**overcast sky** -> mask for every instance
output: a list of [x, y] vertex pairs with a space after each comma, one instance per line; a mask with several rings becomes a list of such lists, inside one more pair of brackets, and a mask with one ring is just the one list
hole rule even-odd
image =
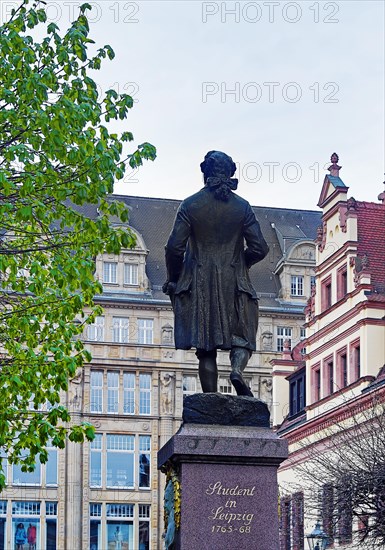
[[[123, 128], [133, 132], [136, 144], [147, 140], [157, 147], [158, 157], [154, 163], [146, 163], [138, 173], [129, 173], [125, 181], [116, 185], [116, 193], [182, 199], [201, 188], [202, 180], [199, 165], [207, 151], [214, 149], [226, 151], [238, 164], [239, 194], [255, 205], [308, 209], [315, 209], [331, 153], [335, 151], [340, 155], [341, 177], [357, 200], [377, 201], [377, 195], [383, 190], [384, 170], [384, 2], [379, 0], [324, 2], [251, 2], [151, 1], [104, 0], [93, 3], [91, 34], [99, 45], [110, 43], [117, 56], [93, 76], [103, 91], [114, 86], [120, 92], [132, 93], [137, 101]], [[62, 31], [69, 24], [72, 9], [81, 2], [49, 2], [48, 15], [56, 19]]]

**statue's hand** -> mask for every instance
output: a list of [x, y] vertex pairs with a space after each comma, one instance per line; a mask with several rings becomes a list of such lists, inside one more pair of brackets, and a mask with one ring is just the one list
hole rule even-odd
[[175, 292], [176, 288], [176, 283], [172, 282], [166, 281], [163, 286], [162, 289], [165, 294], [171, 296], [173, 296]]

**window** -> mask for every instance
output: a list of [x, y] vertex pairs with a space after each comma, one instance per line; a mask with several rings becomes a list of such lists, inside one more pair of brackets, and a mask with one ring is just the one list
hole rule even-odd
[[128, 335], [129, 333], [129, 319], [124, 317], [113, 317], [113, 342], [118, 343], [128, 343], [129, 339]]
[[134, 487], [134, 445], [135, 437], [132, 435], [117, 435], [107, 434], [107, 446], [106, 469], [107, 474], [106, 481], [107, 487]]
[[296, 373], [290, 380], [290, 408], [289, 415], [292, 416], [299, 413], [304, 410], [305, 404], [305, 372], [300, 370], [300, 373]]
[[115, 284], [117, 283], [117, 262], [103, 262], [103, 281], [104, 283]]
[[345, 265], [344, 267], [338, 270], [337, 273], [337, 299], [339, 300], [343, 298], [347, 293], [347, 268]]
[[324, 377], [325, 391], [325, 396], [333, 394], [335, 390], [334, 381], [334, 364], [333, 359], [334, 358], [330, 357], [324, 361], [324, 365], [325, 373]]
[[354, 381], [359, 379], [361, 375], [361, 371], [360, 346], [360, 340], [356, 340], [350, 344], [350, 381]]
[[90, 413], [96, 413], [119, 414], [140, 414], [147, 415], [151, 414], [152, 374], [132, 372], [122, 372], [121, 370], [107, 371], [96, 371], [92, 370], [90, 378]]
[[321, 376], [320, 365], [318, 364], [317, 366], [312, 368], [311, 373], [312, 377], [311, 381], [312, 397], [312, 402], [315, 402], [321, 399]]
[[322, 489], [322, 526], [323, 530], [328, 536], [328, 546], [332, 546], [334, 542], [334, 489], [332, 484], [325, 484]]
[[45, 482], [47, 486], [57, 486], [58, 482], [58, 453], [57, 448], [52, 446], [50, 443], [47, 447], [48, 456], [48, 460], [45, 464]]
[[119, 413], [119, 372], [115, 371], [107, 371], [107, 413]]
[[90, 341], [104, 341], [104, 317], [102, 316], [97, 316], [94, 323], [88, 325], [87, 330], [87, 339]]
[[291, 276], [291, 295], [294, 296], [303, 296], [303, 283], [304, 277], [302, 276]]
[[[12, 517], [12, 540], [15, 544], [10, 547], [20, 549], [28, 548], [33, 549], [57, 550], [57, 502], [45, 501], [46, 502], [26, 501], [13, 501], [11, 509]], [[4, 537], [1, 532], [1, 518], [0, 520], [0, 549], [8, 548], [9, 547], [1, 544]], [[5, 527], [5, 517], [3, 524]]]
[[190, 395], [196, 393], [197, 384], [197, 380], [196, 376], [186, 375], [184, 376], [183, 377], [183, 381], [182, 385], [183, 389], [183, 395]]
[[139, 374], [139, 414], [147, 415], [151, 414], [151, 382], [152, 382], [150, 374]]
[[340, 355], [340, 366], [342, 382], [342, 387], [346, 387], [348, 384], [348, 376], [347, 361], [347, 357], [346, 352]]
[[152, 344], [153, 342], [153, 320], [151, 319], [138, 319], [138, 343], [143, 344]]
[[337, 528], [339, 544], [346, 544], [352, 542], [352, 521], [353, 517], [352, 513], [351, 490], [351, 485], [350, 480], [348, 477], [342, 485], [337, 488], [337, 510], [338, 514], [337, 523]]
[[57, 502], [46, 502], [46, 550], [56, 550], [57, 530]]
[[323, 311], [330, 308], [332, 305], [332, 293], [331, 276], [328, 276], [321, 284], [321, 297], [322, 309]]
[[135, 373], [123, 373], [123, 412], [127, 414], [135, 414], [135, 384], [136, 378]]
[[125, 263], [124, 266], [124, 284], [128, 285], [137, 286], [138, 286], [138, 264], [129, 263]]
[[230, 394], [230, 395], [234, 393], [234, 388], [232, 384], [231, 383], [229, 378], [220, 377], [219, 380], [219, 392], [223, 394]]
[[150, 453], [151, 449], [151, 436], [140, 435], [139, 438], [139, 488], [150, 488], [150, 463], [151, 457]]
[[102, 487], [102, 434], [95, 434], [95, 438], [90, 444], [90, 487]]
[[21, 465], [17, 464], [13, 464], [12, 469], [13, 474], [12, 481], [14, 485], [42, 485], [41, 465], [38, 455], [36, 458], [36, 462], [34, 471], [30, 472], [22, 472]]
[[310, 286], [311, 288], [316, 285], [316, 278], [315, 276], [311, 276], [310, 279]]
[[292, 546], [291, 545], [291, 499], [286, 497], [281, 499], [280, 506], [280, 550], [291, 550]]
[[361, 371], [360, 366], [361, 362], [360, 361], [360, 345], [356, 346], [354, 351], [355, 359], [355, 367], [356, 375], [357, 379], [359, 379], [361, 375]]
[[[90, 503], [89, 511], [90, 521], [90, 531], [89, 548], [92, 550], [101, 550], [106, 548], [127, 549], [136, 548], [140, 550], [150, 550], [150, 505], [140, 504], [118, 503], [104, 504], [94, 503]], [[140, 525], [138, 531], [134, 530], [135, 517]]]
[[151, 436], [147, 435], [113, 434], [96, 434], [95, 438], [90, 444], [90, 487], [133, 489], [131, 488], [149, 489], [151, 485]]
[[289, 340], [289, 349], [291, 349], [292, 329], [291, 327], [277, 327], [277, 351], [282, 352], [284, 347], [284, 342], [285, 340]]
[[150, 505], [143, 505], [139, 504], [139, 550], [149, 550], [150, 548], [149, 543], [150, 545]]
[[5, 543], [6, 545], [6, 525], [7, 505], [7, 501], [0, 501], [0, 550], [4, 550], [6, 548]]
[[102, 504], [90, 503], [89, 513], [90, 517], [90, 549], [97, 550], [101, 548], [102, 541], [101, 540], [101, 526]]
[[293, 495], [292, 500], [292, 528], [293, 550], [304, 550], [304, 496], [302, 492], [298, 492]]
[[99, 413], [103, 412], [103, 371], [91, 371], [90, 382], [90, 391], [91, 395], [90, 402], [90, 412]]
[[[306, 329], [303, 327], [301, 327], [300, 330], [300, 341], [304, 340], [306, 337]], [[306, 354], [306, 347], [302, 347], [301, 350], [301, 354], [304, 355]]]

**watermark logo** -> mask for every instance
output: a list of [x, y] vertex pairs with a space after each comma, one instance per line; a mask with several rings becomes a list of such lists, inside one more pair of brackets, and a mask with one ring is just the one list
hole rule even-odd
[[207, 23], [211, 21], [221, 21], [221, 23], [239, 23], [243, 22], [251, 24], [262, 22], [267, 22], [271, 24], [277, 22], [282, 21], [290, 24], [297, 23], [302, 20], [311, 21], [314, 23], [338, 23], [339, 4], [336, 2], [315, 2], [309, 5], [308, 2], [280, 2], [276, 1], [264, 2], [224, 2], [202, 2], [201, 8], [202, 22]]
[[253, 81], [244, 83], [238, 82], [221, 82], [207, 81], [202, 83], [201, 88], [202, 103], [206, 103], [214, 99], [223, 103], [231, 102], [236, 103], [246, 102], [247, 103], [256, 103], [261, 102], [274, 103], [279, 101], [283, 101], [289, 103], [297, 103], [303, 99], [309, 99], [316, 103], [339, 103], [337, 95], [340, 89], [336, 82], [329, 82], [323, 83], [315, 82], [310, 85], [304, 85], [294, 81], [285, 83], [274, 81], [260, 83]]

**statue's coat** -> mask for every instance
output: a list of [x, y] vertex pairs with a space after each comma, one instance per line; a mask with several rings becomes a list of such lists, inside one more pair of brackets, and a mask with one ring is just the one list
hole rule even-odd
[[166, 247], [166, 261], [168, 273], [168, 281], [177, 285], [172, 298], [175, 316], [175, 345], [177, 349], [188, 349], [192, 347], [205, 350], [222, 349], [230, 349], [234, 346], [246, 347], [251, 350], [256, 350], [256, 336], [258, 320], [258, 303], [256, 294], [249, 277], [248, 270], [252, 265], [265, 257], [269, 249], [262, 235], [259, 224], [248, 202], [231, 191], [227, 201], [218, 200], [211, 191], [207, 187], [183, 201], [178, 210], [174, 226]]

